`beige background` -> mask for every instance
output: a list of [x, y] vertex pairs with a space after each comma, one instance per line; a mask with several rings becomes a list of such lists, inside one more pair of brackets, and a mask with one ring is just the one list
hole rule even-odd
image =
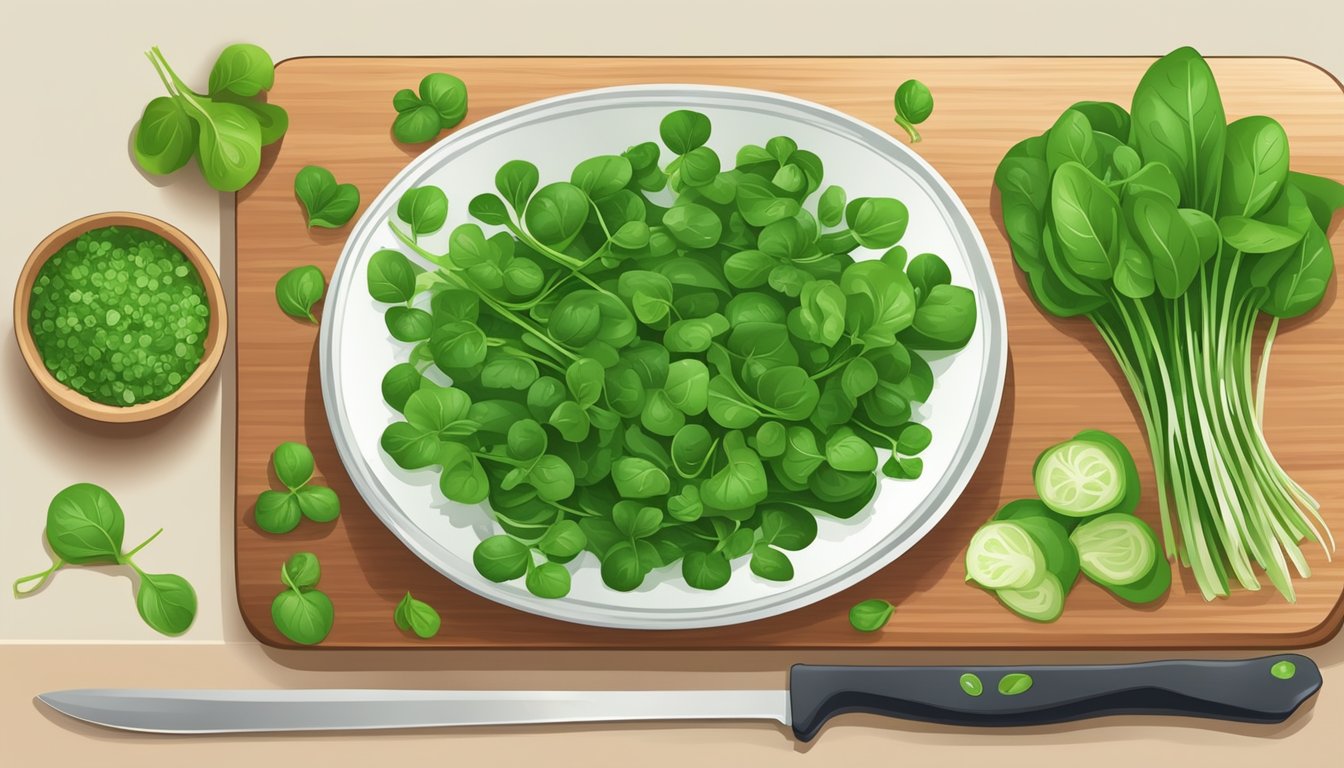
[[[1336, 724], [1344, 715], [1344, 639], [1313, 651], [1328, 681], [1314, 708], [1282, 726], [1266, 728], [1126, 718], [1076, 726], [981, 733], [849, 717], [835, 723], [810, 750], [798, 748], [777, 728], [756, 723], [678, 727], [618, 726], [402, 734], [190, 739], [140, 737], [73, 725], [35, 706], [31, 697], [41, 690], [93, 686], [761, 687], [782, 685], [787, 664], [797, 661], [888, 663], [1130, 660], [1125, 654], [693, 654], [283, 653], [260, 648], [242, 628], [233, 600], [230, 553], [232, 381], [230, 353], [206, 390], [180, 413], [145, 427], [100, 427], [64, 414], [33, 385], [12, 342], [0, 347], [0, 575], [7, 579], [45, 567], [40, 541], [43, 512], [53, 492], [82, 479], [110, 487], [128, 513], [128, 540], [167, 530], [138, 560], [149, 569], [183, 573], [197, 586], [202, 610], [187, 638], [165, 641], [139, 623], [126, 577], [93, 569], [67, 572], [37, 600], [0, 599], [0, 762], [64, 764], [83, 758], [109, 765], [194, 764], [321, 759], [331, 764], [434, 759], [505, 766], [543, 760], [562, 765], [758, 764], [807, 757], [816, 765], [888, 760], [923, 766], [993, 760], [1014, 764], [1128, 764], [1157, 753], [1174, 764], [1250, 765], [1270, 760], [1325, 762], [1339, 758]], [[227, 278], [232, 266], [232, 204], [189, 175], [149, 182], [127, 160], [128, 133], [143, 105], [160, 87], [140, 52], [158, 43], [186, 81], [203, 81], [217, 49], [240, 39], [262, 44], [277, 58], [319, 54], [1156, 54], [1190, 43], [1207, 55], [1291, 55], [1344, 76], [1344, 9], [1336, 0], [1196, 3], [1150, 2], [924, 2], [920, 8], [894, 2], [547, 2], [455, 3], [255, 2], [89, 2], [6, 2], [0, 14], [0, 71], [7, 73], [0, 145], [7, 148], [0, 201], [0, 313], [8, 335], [10, 287], [30, 249], [48, 232], [72, 218], [99, 210], [132, 209], [171, 220], [207, 249]]]

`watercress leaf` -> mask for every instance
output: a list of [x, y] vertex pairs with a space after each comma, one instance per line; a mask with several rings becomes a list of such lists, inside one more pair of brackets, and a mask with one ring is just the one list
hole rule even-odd
[[422, 105], [423, 103], [418, 94], [413, 90], [408, 88], [404, 88], [397, 91], [393, 97], [393, 107], [398, 112], [410, 110]]
[[1169, 199], [1156, 194], [1142, 194], [1126, 198], [1124, 205], [1125, 219], [1129, 228], [1151, 258], [1153, 275], [1159, 292], [1164, 298], [1173, 299], [1184, 293], [1194, 279], [1202, 262], [1197, 242], [1189, 226]]
[[537, 544], [538, 549], [549, 556], [558, 557], [569, 557], [577, 554], [583, 550], [587, 543], [587, 537], [576, 521], [565, 519], [557, 522], [548, 527]]
[[777, 195], [768, 181], [752, 175], [746, 175], [738, 178], [735, 202], [739, 212], [745, 221], [753, 227], [763, 227], [775, 222], [797, 215], [801, 209], [798, 201], [790, 197]]
[[530, 419], [525, 419], [514, 423], [509, 427], [506, 444], [509, 456], [522, 461], [529, 461], [540, 456], [547, 450], [547, 437], [545, 431], [537, 421]]
[[193, 623], [197, 608], [197, 596], [191, 585], [182, 577], [175, 574], [161, 574], [141, 573], [136, 595], [137, 609], [144, 622], [159, 633], [170, 636], [183, 634]]
[[588, 437], [591, 426], [589, 416], [579, 404], [571, 400], [566, 400], [558, 404], [549, 416], [548, 423], [557, 429], [565, 440], [576, 443], [581, 442]]
[[552, 338], [571, 347], [580, 347], [594, 340], [600, 340], [618, 349], [627, 345], [635, 338], [637, 331], [635, 318], [623, 302], [607, 293], [584, 289], [571, 292], [559, 301], [551, 315], [548, 330]]
[[434, 637], [438, 632], [441, 626], [441, 616], [429, 605], [412, 597], [411, 593], [407, 592], [397, 605], [394, 611], [394, 622], [400, 630], [412, 632], [422, 639], [428, 639]]
[[782, 418], [790, 420], [802, 420], [816, 407], [820, 392], [816, 382], [810, 378], [805, 370], [797, 366], [780, 366], [765, 371], [757, 381], [756, 387], [758, 399]]
[[913, 321], [916, 308], [914, 289], [908, 277], [900, 270], [881, 261], [862, 261], [846, 267], [840, 278], [840, 288], [849, 298], [849, 304], [854, 305], [859, 296], [866, 302], [865, 310], [871, 309], [871, 316], [864, 312], [866, 327], [854, 329], [865, 344], [875, 347], [891, 346], [895, 341], [895, 335], [908, 327]]
[[571, 183], [557, 182], [545, 186], [538, 190], [527, 205], [524, 215], [527, 230], [541, 244], [557, 250], [565, 250], [578, 235], [588, 217], [589, 207], [589, 198], [581, 189]]
[[440, 117], [436, 109], [431, 105], [421, 102], [415, 107], [399, 112], [393, 123], [392, 132], [395, 139], [403, 144], [416, 144], [431, 141], [439, 134], [442, 129]]
[[387, 249], [382, 249], [372, 254], [367, 269], [367, 282], [370, 295], [375, 301], [397, 304], [409, 302], [415, 294], [416, 273], [414, 268], [406, 257], [398, 251]]
[[405, 422], [394, 422], [385, 429], [380, 439], [380, 446], [402, 469], [413, 470], [437, 464], [440, 451], [440, 442], [437, 432], [417, 427]]
[[474, 323], [467, 321], [451, 321], [438, 326], [432, 331], [429, 342], [434, 361], [441, 369], [466, 368], [482, 363], [486, 357], [487, 350], [485, 333]]
[[780, 167], [771, 179], [771, 183], [776, 187], [788, 193], [794, 194], [803, 192], [807, 185], [807, 176], [799, 166], [790, 163]]
[[693, 588], [703, 590], [717, 590], [727, 584], [731, 577], [731, 568], [727, 559], [723, 554], [716, 552], [693, 551], [686, 554], [682, 563], [682, 574], [687, 584]]
[[644, 270], [629, 270], [621, 273], [617, 283], [617, 292], [633, 309], [636, 317], [645, 324], [658, 323], [668, 315], [673, 299], [673, 287], [669, 279], [660, 273]]
[[307, 485], [293, 492], [294, 498], [303, 516], [315, 522], [322, 523], [330, 522], [339, 517], [340, 511], [339, 496], [331, 489], [325, 486]]
[[505, 290], [514, 297], [523, 298], [534, 296], [542, 287], [545, 277], [535, 262], [528, 258], [513, 258], [507, 262], [502, 271], [503, 282]]
[[755, 439], [755, 448], [760, 456], [764, 458], [773, 458], [783, 455], [787, 442], [787, 431], [785, 426], [779, 422], [773, 421], [768, 421], [758, 427]]
[[768, 491], [768, 485], [763, 465], [755, 451], [748, 447], [742, 432], [734, 430], [725, 435], [722, 442], [726, 458], [725, 466], [701, 485], [700, 491], [704, 504], [719, 510], [747, 509], [765, 499]]
[[224, 192], [238, 191], [254, 178], [260, 166], [261, 132], [259, 121], [252, 111], [239, 105], [197, 98], [192, 100], [196, 111], [188, 113], [198, 125], [197, 158], [204, 177], [211, 187]]
[[707, 410], [712, 420], [724, 428], [733, 429], [745, 428], [754, 424], [761, 415], [754, 405], [748, 402], [727, 376], [722, 374], [712, 377], [709, 384]]
[[1130, 142], [1147, 161], [1164, 164], [1176, 177], [1180, 191], [1180, 204], [1212, 214], [1219, 191], [1226, 137], [1226, 118], [1218, 88], [1208, 64], [1192, 47], [1182, 47], [1168, 54], [1148, 68], [1136, 89], [1131, 108], [1132, 121]]
[[620, 591], [631, 591], [640, 585], [649, 571], [658, 566], [661, 562], [656, 549], [647, 541], [638, 540], [619, 543], [608, 550], [602, 562], [601, 573], [603, 581], [607, 586]]
[[845, 217], [851, 232], [861, 245], [868, 248], [883, 249], [893, 246], [901, 239], [908, 225], [908, 211], [905, 205], [898, 200], [891, 198], [864, 197], [853, 200], [846, 206]]
[[313, 306], [322, 299], [325, 292], [325, 279], [320, 269], [312, 264], [291, 269], [277, 281], [275, 291], [277, 302], [281, 310], [291, 317], [316, 323], [317, 319], [312, 312]]
[[565, 373], [566, 383], [576, 402], [583, 408], [587, 408], [597, 402], [602, 394], [604, 379], [604, 370], [602, 365], [592, 358], [580, 358], [569, 365]]
[[[680, 428], [672, 438], [670, 453], [672, 466], [681, 476], [689, 478], [699, 475], [707, 463], [715, 444], [714, 438], [707, 428], [699, 424], [690, 423]], [[698, 501], [698, 491], [696, 497]]]
[[817, 205], [817, 218], [820, 224], [827, 227], [834, 227], [840, 224], [843, 219], [846, 197], [844, 189], [835, 185], [831, 185], [822, 192]]
[[791, 551], [800, 551], [810, 545], [816, 538], [818, 530], [816, 519], [812, 512], [802, 507], [791, 504], [781, 504], [762, 508], [760, 529], [763, 543]]
[[938, 285], [946, 285], [951, 283], [951, 272], [946, 263], [937, 254], [927, 253], [922, 253], [911, 259], [906, 269], [906, 274], [915, 290], [918, 301], [922, 302], [930, 293], [933, 288]]
[[704, 363], [694, 358], [688, 358], [671, 363], [663, 390], [671, 404], [687, 415], [694, 416], [704, 412], [708, 403], [709, 372]]
[[758, 248], [767, 255], [781, 261], [787, 261], [800, 257], [813, 239], [796, 218], [789, 218], [769, 224], [762, 229], [758, 237]]
[[894, 96], [894, 105], [898, 115], [914, 125], [924, 122], [932, 113], [934, 106], [933, 98], [929, 89], [922, 81], [911, 79], [903, 82], [897, 89]]
[[54, 554], [66, 563], [81, 564], [96, 562], [114, 562], [121, 555], [124, 532], [124, 515], [116, 500], [104, 489], [91, 483], [78, 483], [63, 489], [50, 502], [47, 513], [45, 535]]
[[749, 322], [761, 322], [781, 324], [786, 321], [786, 313], [780, 302], [768, 294], [757, 292], [745, 292], [734, 296], [729, 302], [725, 310], [726, 317], [732, 327]]
[[856, 400], [874, 388], [878, 381], [878, 375], [876, 369], [870, 360], [863, 357], [859, 357], [850, 361], [844, 368], [841, 375], [841, 385], [843, 393], [852, 400]]
[[679, 203], [668, 210], [663, 216], [662, 223], [677, 240], [690, 248], [705, 249], [714, 246], [722, 235], [722, 223], [718, 215], [711, 210], [695, 203]]
[[400, 197], [397, 208], [397, 216], [409, 225], [412, 235], [416, 238], [439, 231], [446, 221], [448, 210], [448, 200], [443, 190], [435, 186], [423, 186], [410, 188]]
[[433, 327], [433, 322], [431, 314], [421, 309], [401, 306], [395, 306], [387, 309], [385, 316], [385, 323], [391, 336], [399, 341], [412, 342], [425, 340], [430, 337]]
[[752, 550], [752, 556], [750, 562], [750, 570], [759, 577], [773, 581], [790, 581], [794, 575], [793, 565], [785, 554], [765, 544], [757, 544]]
[[531, 559], [531, 553], [527, 546], [507, 535], [495, 535], [483, 540], [473, 551], [473, 563], [480, 574], [493, 582], [500, 583], [518, 578], [523, 576]]
[[299, 644], [312, 645], [319, 643], [327, 637], [334, 625], [334, 608], [329, 598], [323, 593], [314, 589], [302, 590], [287, 589], [274, 598], [271, 609], [272, 620], [276, 627], [285, 637]]
[[670, 437], [676, 434], [686, 422], [686, 415], [672, 404], [665, 391], [659, 389], [649, 393], [644, 410], [640, 416], [640, 422], [646, 430], [654, 434], [665, 437]]
[[788, 329], [801, 338], [831, 347], [836, 344], [844, 333], [845, 329], [846, 297], [838, 284], [829, 280], [813, 280], [803, 285], [799, 298], [800, 306], [791, 311], [788, 318]]
[[629, 539], [640, 539], [647, 538], [658, 532], [663, 523], [663, 516], [660, 510], [654, 507], [642, 505], [638, 502], [625, 500], [616, 503], [612, 511], [612, 519], [617, 529]]
[[463, 120], [467, 112], [468, 98], [466, 86], [461, 79], [446, 73], [431, 73], [423, 77], [419, 85], [419, 95], [423, 102], [435, 109], [440, 129], [451, 129]]
[[166, 96], [159, 96], [148, 103], [135, 130], [133, 142], [133, 152], [137, 165], [146, 172], [158, 175], [169, 174], [183, 167], [195, 153], [197, 144], [197, 125], [176, 100]]
[[841, 502], [853, 499], [870, 500], [876, 490], [876, 478], [872, 471], [859, 472], [843, 471], [827, 465], [822, 465], [808, 478], [808, 489], [822, 501], [828, 504]]
[[1324, 294], [1334, 268], [1332, 251], [1329, 241], [1321, 230], [1313, 224], [1293, 251], [1286, 264], [1268, 284], [1269, 293], [1264, 305], [1264, 311], [1281, 318], [1297, 317], [1317, 306]]
[[974, 331], [977, 315], [975, 294], [965, 287], [943, 284], [934, 286], [916, 312], [911, 327], [900, 335], [901, 341], [909, 347], [920, 349], [959, 349], [967, 343]]
[[611, 477], [621, 495], [626, 498], [635, 499], [648, 498], [665, 495], [670, 492], [670, 481], [666, 473], [647, 459], [631, 456], [624, 456], [613, 462]]
[[272, 454], [272, 463], [277, 477], [289, 490], [295, 490], [304, 485], [311, 479], [314, 471], [314, 458], [307, 446], [296, 442], [284, 442], [275, 448]]
[[275, 534], [283, 534], [293, 530], [301, 523], [302, 513], [292, 492], [279, 492], [272, 490], [264, 490], [258, 497], [255, 509], [255, 519], [258, 527], [265, 532]]
[[825, 447], [825, 454], [828, 465], [836, 469], [851, 472], [873, 472], [877, 467], [877, 455], [872, 445], [862, 438], [858, 437], [853, 430], [847, 427], [841, 427], [828, 438]]
[[463, 420], [467, 419], [471, 405], [471, 398], [465, 391], [452, 387], [433, 387], [419, 390], [410, 395], [403, 410], [407, 420], [412, 426], [448, 437]]
[[1100, 280], [1110, 279], [1119, 256], [1120, 203], [1112, 192], [1083, 165], [1070, 160], [1056, 170], [1051, 190], [1051, 211], [1055, 224], [1055, 232], [1064, 257], [1069, 267], [1080, 276]]
[[316, 555], [310, 552], [300, 552], [291, 556], [282, 567], [282, 581], [288, 585], [300, 589], [316, 586], [320, 579], [321, 573], [320, 563]]
[[547, 501], [559, 501], [567, 498], [574, 493], [575, 479], [572, 468], [560, 457], [553, 455], [544, 455], [536, 458], [528, 472], [527, 480], [537, 491], [539, 497]]
[[758, 250], [747, 250], [734, 253], [724, 263], [723, 267], [725, 278], [735, 287], [746, 289], [759, 287], [765, 284], [771, 271], [778, 263], [776, 259]]
[[618, 155], [602, 155], [582, 161], [575, 168], [571, 176], [571, 183], [580, 189], [593, 201], [609, 197], [624, 189], [630, 181], [633, 172], [629, 159]]
[[705, 144], [710, 137], [711, 127], [709, 119], [702, 113], [682, 109], [671, 112], [662, 119], [659, 126], [659, 131], [662, 141], [670, 150], [679, 155], [684, 155]]
[[706, 188], [718, 179], [721, 171], [721, 162], [719, 156], [711, 148], [700, 146], [689, 151], [681, 156], [678, 166], [679, 178], [684, 185], [693, 188]]
[[569, 572], [563, 565], [553, 562], [548, 562], [537, 566], [526, 575], [525, 584], [529, 592], [538, 597], [549, 599], [557, 599], [565, 596], [569, 593], [571, 586], [571, 577]]
[[849, 613], [849, 621], [854, 629], [864, 632], [875, 632], [881, 629], [887, 624], [894, 612], [894, 606], [885, 600], [877, 599], [869, 599], [861, 602], [853, 606]]
[[669, 351], [677, 353], [697, 353], [706, 351], [717, 337], [728, 331], [729, 327], [726, 317], [719, 313], [715, 313], [703, 318], [692, 318], [678, 321], [669, 326], [664, 336], [664, 344]]
[[271, 88], [274, 83], [274, 64], [268, 53], [255, 44], [240, 43], [227, 46], [221, 52], [213, 66], [208, 79], [208, 94], [213, 98], [228, 93], [243, 97], [252, 97]]
[[814, 433], [806, 427], [794, 426], [787, 429], [787, 441], [784, 453], [779, 465], [780, 471], [787, 477], [797, 483], [806, 483], [810, 477], [824, 461], [825, 457], [818, 448]]

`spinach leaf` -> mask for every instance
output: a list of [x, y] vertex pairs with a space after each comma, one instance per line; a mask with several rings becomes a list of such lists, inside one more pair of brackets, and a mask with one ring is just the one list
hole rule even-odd
[[48, 508], [46, 523], [46, 538], [54, 554], [66, 563], [76, 564], [119, 562], [125, 527], [123, 512], [116, 501], [104, 488], [88, 483], [78, 483], [64, 489], [54, 497]]
[[305, 319], [313, 323], [318, 323], [312, 311], [313, 306], [324, 297], [325, 289], [325, 279], [320, 269], [315, 266], [308, 265], [291, 269], [277, 281], [275, 291], [278, 305], [285, 314], [297, 319]]
[[140, 168], [149, 173], [157, 175], [166, 175], [183, 167], [194, 155], [198, 139], [196, 125], [177, 101], [169, 97], [159, 96], [148, 103], [136, 128], [133, 143], [134, 157]]
[[212, 68], [208, 82], [208, 93], [213, 99], [227, 93], [242, 97], [253, 97], [271, 88], [274, 83], [274, 64], [268, 53], [257, 45], [242, 43], [227, 46], [220, 54]]
[[339, 228], [351, 219], [359, 205], [359, 192], [353, 184], [337, 184], [332, 173], [327, 169], [310, 165], [301, 169], [295, 177], [294, 185], [295, 194], [305, 209], [308, 227]]
[[1220, 187], [1227, 133], [1226, 119], [1219, 91], [1207, 64], [1193, 48], [1185, 47], [1172, 52], [1151, 66], [1140, 81], [1133, 97], [1131, 142], [1147, 161], [1161, 163], [1171, 170], [1178, 182], [1181, 204], [1213, 215]]

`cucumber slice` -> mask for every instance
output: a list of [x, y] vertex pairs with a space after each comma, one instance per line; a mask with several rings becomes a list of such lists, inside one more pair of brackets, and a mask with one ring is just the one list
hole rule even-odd
[[1107, 513], [1080, 525], [1070, 537], [1077, 550], [1082, 571], [1095, 582], [1107, 587], [1130, 585], [1136, 583], [1151, 571], [1158, 559], [1156, 538], [1146, 523], [1132, 515], [1121, 513]]
[[1113, 507], [1104, 511], [1132, 513], [1137, 509], [1140, 498], [1141, 486], [1137, 466], [1131, 453], [1125, 444], [1109, 433], [1099, 430], [1086, 430], [1077, 434], [1074, 439], [1091, 441], [1105, 445], [1111, 448], [1121, 460], [1125, 479], [1125, 492], [1120, 501]]
[[1137, 581], [1126, 585], [1102, 585], [1109, 591], [1121, 599], [1131, 603], [1142, 604], [1154, 602], [1166, 594], [1171, 586], [1171, 564], [1163, 558], [1158, 557], [1149, 573]]
[[1019, 523], [1007, 521], [990, 521], [977, 531], [969, 544], [966, 556], [966, 578], [990, 589], [1023, 589], [1035, 586], [1047, 574], [1043, 552], [1032, 536]]
[[1070, 590], [1076, 581], [1080, 570], [1080, 566], [1078, 553], [1067, 532], [1059, 523], [1042, 516], [1029, 516], [1014, 521], [1024, 528], [1042, 550], [1046, 570], [1056, 577], [1065, 594]]
[[1056, 620], [1062, 613], [1065, 597], [1065, 591], [1056, 577], [1048, 572], [1039, 584], [1027, 589], [1003, 589], [996, 591], [996, 595], [1003, 605], [1018, 615], [1031, 620], [1044, 623]]
[[1079, 517], [1088, 517], [1116, 506], [1124, 498], [1126, 479], [1121, 460], [1111, 448], [1101, 443], [1088, 440], [1070, 440], [1047, 449], [1038, 459], [1034, 472], [1035, 487], [1042, 501], [1051, 509], [1061, 514]]
[[1040, 517], [1050, 519], [1063, 527], [1066, 533], [1070, 533], [1081, 522], [1080, 518], [1060, 514], [1052, 510], [1037, 498], [1011, 500], [997, 512], [992, 519], [997, 520], [1019, 520], [1034, 517]]

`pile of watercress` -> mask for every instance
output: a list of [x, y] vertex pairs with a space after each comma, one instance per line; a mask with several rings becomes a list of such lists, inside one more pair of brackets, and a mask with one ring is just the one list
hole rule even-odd
[[[1110, 102], [1081, 101], [1065, 111], [1046, 133], [1022, 141], [1007, 152], [994, 177], [1013, 254], [1041, 308], [1059, 317], [1088, 316], [1111, 349], [1135, 395], [1147, 429], [1159, 490], [1166, 554], [1191, 567], [1205, 599], [1228, 595], [1230, 577], [1249, 590], [1261, 587], [1254, 564], [1290, 602], [1295, 596], [1290, 570], [1309, 574], [1299, 542], [1320, 539], [1323, 524], [1315, 501], [1278, 465], [1261, 429], [1268, 354], [1280, 318], [1298, 317], [1319, 304], [1334, 267], [1326, 231], [1334, 211], [1344, 205], [1344, 186], [1328, 179], [1290, 171], [1288, 141], [1283, 127], [1271, 117], [1251, 116], [1228, 123], [1217, 85], [1207, 64], [1194, 49], [1180, 48], [1156, 62], [1138, 84], [1130, 111]], [[1252, 371], [1254, 332], [1260, 315], [1269, 315], [1268, 336], [1261, 349], [1258, 382]]]
[[521, 578], [534, 595], [559, 598], [570, 590], [568, 563], [586, 549], [599, 559], [604, 583], [617, 590], [635, 590], [653, 569], [678, 564], [689, 586], [709, 591], [729, 582], [732, 561], [749, 556], [750, 571], [762, 578], [786, 582], [795, 572], [786, 551], [802, 550], [817, 537], [816, 513], [850, 518], [876, 494], [876, 469], [895, 479], [918, 477], [931, 431], [912, 420], [912, 404], [929, 399], [934, 374], [920, 351], [963, 347], [975, 328], [976, 300], [934, 253], [909, 258], [899, 243], [909, 222], [906, 207], [897, 199], [848, 195], [836, 185], [822, 189], [823, 161], [785, 136], [741, 148], [730, 168], [708, 144], [712, 125], [704, 114], [679, 109], [662, 119], [658, 133], [674, 157], [661, 165], [662, 148], [653, 141], [582, 161], [566, 179], [542, 184], [537, 167], [523, 160], [507, 161], [496, 174], [495, 190], [469, 201], [473, 221], [452, 230], [445, 254], [421, 245], [446, 222], [447, 201], [437, 188], [407, 191], [389, 225], [413, 259], [394, 249], [376, 252], [367, 268], [370, 295], [389, 306], [384, 317], [391, 337], [407, 344], [408, 360], [390, 369], [381, 383], [385, 401], [402, 416], [381, 437], [382, 449], [403, 469], [439, 471], [442, 494], [462, 504], [488, 502], [504, 533], [483, 540], [472, 558], [479, 572], [496, 583]]
[[206, 182], [219, 191], [236, 191], [251, 181], [259, 169], [261, 148], [279, 140], [288, 128], [288, 115], [283, 108], [260, 100], [260, 95], [274, 84], [274, 65], [270, 56], [260, 47], [250, 44], [233, 44], [224, 49], [212, 67], [206, 93], [191, 91], [172, 69], [156, 46], [146, 53], [170, 95], [158, 97], [149, 102], [134, 132], [133, 153], [137, 163], [145, 172], [160, 175], [177, 171], [195, 155]]
[[[96, 565], [111, 564], [129, 566], [139, 577], [136, 599], [137, 610], [147, 625], [164, 635], [175, 636], [184, 633], [194, 621], [197, 607], [196, 593], [190, 583], [179, 575], [146, 573], [131, 559], [162, 533], [160, 529], [129, 551], [122, 551], [125, 528], [124, 514], [113, 496], [103, 488], [89, 483], [78, 483], [64, 489], [54, 497], [48, 509], [44, 535], [56, 559], [47, 570], [17, 579], [11, 589], [16, 598], [36, 593], [56, 571], [68, 565]], [[20, 587], [31, 582], [37, 582], [24, 590]]]

